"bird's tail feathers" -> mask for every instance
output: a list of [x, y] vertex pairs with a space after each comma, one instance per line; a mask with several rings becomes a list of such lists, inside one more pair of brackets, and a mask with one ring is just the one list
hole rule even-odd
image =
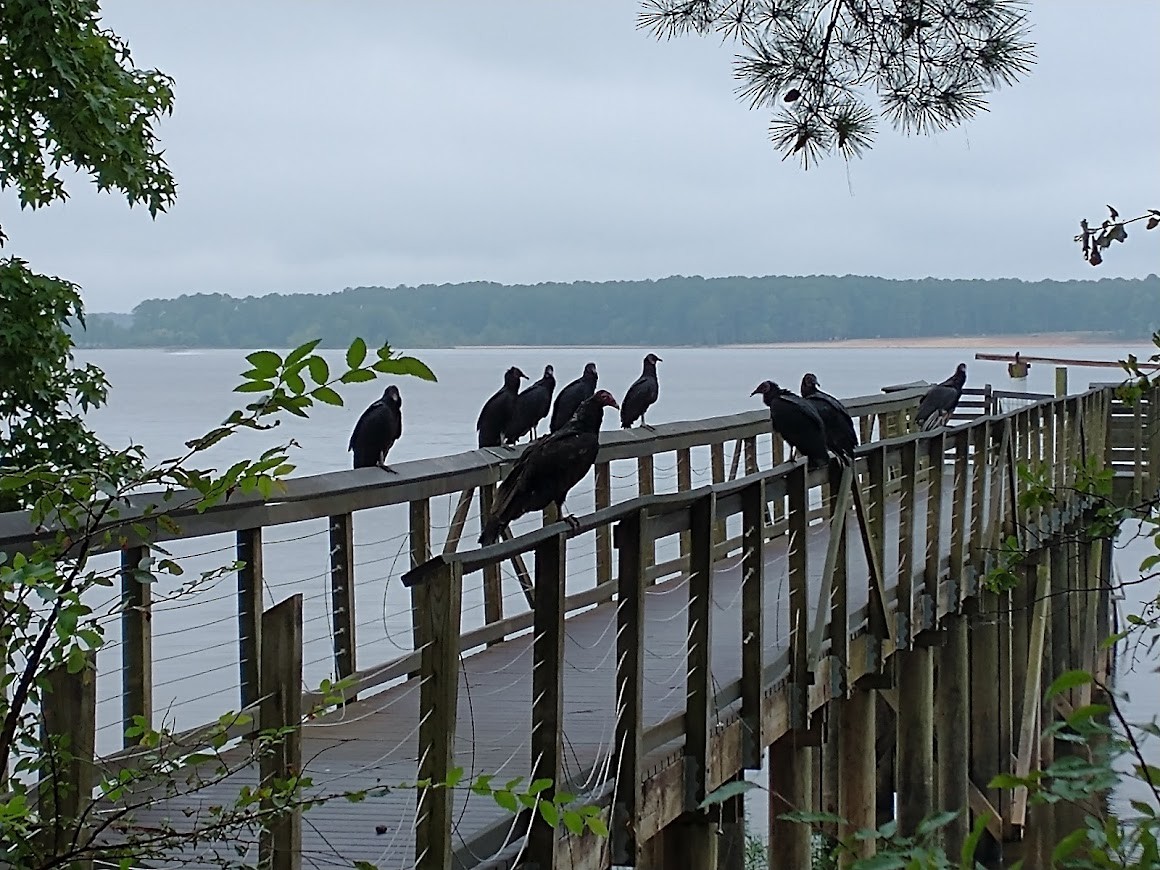
[[479, 540], [480, 546], [487, 546], [497, 542], [503, 530], [506, 526], [498, 516], [491, 516], [486, 521]]

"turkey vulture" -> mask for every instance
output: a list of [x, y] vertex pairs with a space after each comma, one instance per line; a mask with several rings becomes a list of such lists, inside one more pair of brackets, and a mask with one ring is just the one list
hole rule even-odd
[[506, 371], [502, 388], [487, 400], [481, 411], [477, 423], [478, 447], [493, 447], [500, 446], [503, 432], [514, 409], [519, 389], [520, 380], [528, 377], [517, 367], [511, 367]]
[[531, 433], [533, 439], [538, 436], [537, 428], [539, 423], [549, 412], [556, 383], [552, 365], [546, 365], [543, 377], [518, 394], [513, 411], [504, 429], [504, 438], [507, 443], [513, 444], [526, 434]]
[[959, 401], [966, 381], [966, 363], [959, 363], [954, 374], [942, 383], [930, 388], [920, 402], [915, 419], [917, 425], [923, 431], [930, 431], [947, 424]]
[[389, 385], [384, 391], [382, 397], [369, 405], [357, 421], [349, 441], [348, 450], [353, 452], [353, 468], [376, 467], [395, 473], [385, 463], [387, 454], [402, 434], [401, 396], [396, 385]]
[[847, 464], [853, 461], [854, 448], [859, 444], [852, 417], [840, 400], [820, 389], [820, 384], [815, 374], [807, 372], [803, 377], [800, 390], [801, 396], [813, 405], [823, 420], [828, 449]]
[[527, 513], [544, 509], [550, 504], [555, 504], [562, 518], [573, 524], [575, 519], [564, 515], [564, 501], [568, 493], [588, 472], [595, 460], [599, 447], [599, 433], [605, 407], [619, 408], [613, 396], [603, 389], [582, 402], [573, 417], [559, 430], [534, 441], [527, 446], [499, 487], [492, 511], [484, 523], [479, 542], [483, 545], [494, 543], [511, 522]]
[[551, 417], [550, 424], [550, 432], [556, 432], [569, 421], [583, 400], [590, 397], [595, 393], [598, 377], [595, 363], [589, 361], [584, 368], [582, 376], [570, 383], [558, 393]]
[[656, 363], [664, 361], [653, 353], [649, 353], [644, 359], [642, 374], [632, 385], [627, 392], [620, 407], [621, 428], [630, 428], [639, 418], [643, 427], [651, 429], [645, 420], [645, 412], [657, 400], [659, 393], [659, 383], [657, 378]]
[[786, 442], [808, 457], [808, 468], [813, 469], [825, 467], [829, 460], [826, 445], [825, 425], [818, 411], [811, 402], [796, 395], [773, 382], [767, 380], [760, 384], [750, 395], [761, 395], [770, 412], [773, 430], [782, 436]]

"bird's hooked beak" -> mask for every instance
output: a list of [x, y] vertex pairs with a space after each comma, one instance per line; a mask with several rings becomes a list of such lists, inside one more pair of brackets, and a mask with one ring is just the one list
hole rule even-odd
[[618, 410], [621, 408], [617, 401], [614, 397], [609, 396], [606, 400], [606, 405]]
[[752, 396], [764, 393], [764, 383], [753, 390], [750, 395]]

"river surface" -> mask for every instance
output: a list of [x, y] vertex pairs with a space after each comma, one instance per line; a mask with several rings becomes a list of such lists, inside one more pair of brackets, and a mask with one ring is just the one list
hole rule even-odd
[[[659, 354], [660, 399], [647, 417], [653, 423], [701, 418], [760, 408], [752, 388], [768, 377], [796, 389], [803, 371], [815, 371], [825, 389], [841, 397], [876, 393], [883, 385], [949, 377], [958, 361], [968, 362], [968, 385], [1052, 392], [1054, 366], [1036, 363], [1025, 381], [1009, 380], [1005, 364], [973, 360], [974, 351], [1013, 352], [1009, 347], [955, 348], [482, 348], [425, 350], [417, 354], [436, 371], [438, 383], [398, 380], [404, 399], [404, 436], [391, 454], [391, 462], [472, 450], [476, 415], [509, 365], [518, 365], [534, 380], [552, 363], [560, 387], [579, 375], [586, 361], [596, 361], [601, 385], [619, 398], [639, 374], [643, 355], [651, 350]], [[218, 424], [246, 398], [232, 391], [246, 366], [243, 351], [93, 350], [79, 356], [104, 368], [112, 385], [109, 404], [90, 418], [98, 434], [117, 447], [140, 443], [154, 461], [179, 454], [185, 442]], [[155, 710], [169, 723], [184, 728], [210, 720], [238, 705], [236, 602], [233, 574], [224, 574], [194, 594], [156, 605], [154, 620]], [[356, 520], [358, 666], [389, 660], [411, 647], [409, 597], [397, 579], [408, 567], [405, 505], [360, 513]], [[305, 682], [312, 688], [333, 675], [326, 522], [316, 521], [268, 529], [265, 534], [266, 606], [296, 592], [305, 598]], [[314, 474], [348, 468], [347, 438], [361, 410], [381, 394], [385, 381], [343, 387], [345, 407], [318, 406], [307, 421], [291, 418], [271, 432], [241, 434], [218, 446], [206, 462], [220, 468], [291, 438], [299, 445], [290, 452], [298, 474]], [[119, 625], [109, 620], [109, 646], [98, 656], [98, 751], [119, 748]], [[1118, 677], [1132, 720], [1145, 720], [1159, 713], [1155, 660], [1124, 660]], [[234, 556], [232, 534], [176, 543], [172, 549], [187, 570], [182, 581], [230, 562]], [[1034, 349], [1034, 355], [1113, 360], [1128, 352], [1146, 355], [1149, 347], [1074, 346]], [[591, 585], [594, 545], [589, 534], [569, 557], [569, 590]], [[1119, 377], [1115, 369], [1071, 369], [1071, 391]], [[1145, 540], [1120, 551], [1116, 567], [1125, 578], [1135, 571], [1151, 544]], [[440, 546], [454, 506], [449, 498], [432, 503], [435, 546]], [[482, 622], [482, 598], [476, 585], [465, 590], [464, 629]], [[614, 499], [635, 494], [634, 465], [613, 468]], [[656, 466], [658, 492], [676, 487], [672, 457], [659, 457]], [[578, 486], [568, 506], [577, 513], [592, 509], [591, 478]], [[1120, 609], [1134, 613], [1153, 587], [1130, 587]], [[709, 456], [694, 452], [694, 486], [709, 481]], [[180, 581], [163, 577], [154, 589], [156, 597], [172, 596]], [[520, 593], [513, 577], [505, 576], [504, 594], [514, 609]], [[473, 542], [477, 519], [474, 509], [464, 540]], [[326, 352], [336, 369], [342, 353]], [[616, 425], [610, 413], [605, 428]]]

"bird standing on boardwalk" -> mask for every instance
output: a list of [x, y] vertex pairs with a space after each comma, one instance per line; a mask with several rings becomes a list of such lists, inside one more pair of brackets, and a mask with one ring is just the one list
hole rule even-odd
[[582, 376], [565, 386], [557, 395], [550, 422], [550, 432], [556, 432], [569, 421], [581, 403], [595, 393], [598, 381], [598, 377], [595, 363], [590, 362], [585, 365]]
[[525, 435], [531, 433], [532, 439], [538, 436], [538, 425], [549, 413], [556, 383], [552, 365], [546, 365], [543, 377], [518, 394], [512, 413], [504, 430], [505, 443], [514, 444]]
[[632, 385], [627, 392], [620, 407], [621, 428], [629, 428], [639, 419], [645, 428], [653, 429], [645, 420], [645, 414], [649, 407], [656, 402], [659, 394], [659, 385], [656, 368], [656, 363], [664, 361], [653, 353], [649, 353], [644, 359], [642, 374]]
[[768, 380], [761, 383], [750, 395], [761, 395], [770, 412], [773, 430], [782, 436], [784, 440], [808, 458], [808, 468], [813, 469], [825, 467], [829, 460], [826, 444], [825, 425], [818, 411], [811, 402], [796, 395], [773, 382]]
[[369, 405], [357, 421], [349, 441], [348, 450], [353, 452], [353, 468], [376, 467], [393, 472], [385, 463], [387, 454], [402, 434], [401, 396], [396, 385], [389, 385], [384, 391], [382, 397]]
[[959, 363], [954, 374], [943, 382], [929, 389], [920, 402], [915, 421], [921, 431], [930, 431], [948, 423], [961, 397], [966, 381], [966, 363]]
[[562, 519], [574, 525], [575, 519], [564, 514], [564, 501], [568, 493], [591, 469], [599, 448], [599, 433], [605, 407], [619, 408], [613, 396], [604, 389], [582, 402], [573, 417], [559, 430], [534, 441], [526, 447], [498, 489], [493, 510], [484, 522], [479, 542], [483, 545], [493, 544], [511, 522], [527, 513], [544, 509], [550, 504], [555, 504]]
[[518, 368], [513, 366], [506, 371], [502, 388], [487, 400], [481, 411], [477, 423], [478, 447], [500, 447], [504, 430], [513, 412], [519, 390], [520, 380], [528, 377]]
[[811, 403], [818, 412], [824, 424], [827, 448], [847, 465], [853, 461], [854, 448], [859, 444], [852, 417], [840, 400], [820, 389], [820, 384], [815, 374], [807, 372], [803, 377], [800, 390], [801, 396]]

